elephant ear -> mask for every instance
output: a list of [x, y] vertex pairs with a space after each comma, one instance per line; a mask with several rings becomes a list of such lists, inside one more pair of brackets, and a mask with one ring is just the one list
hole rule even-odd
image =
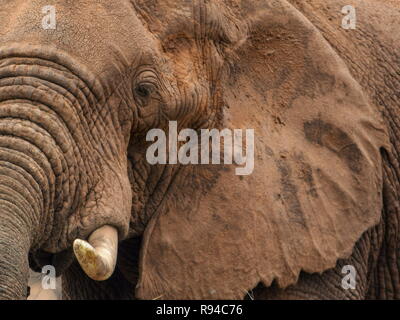
[[260, 282], [269, 287], [274, 279], [281, 288], [296, 283], [301, 270], [310, 273], [321, 272], [335, 266], [338, 259], [349, 257], [360, 235], [379, 222], [382, 206], [382, 180], [380, 148], [388, 146], [387, 136], [381, 117], [370, 104], [363, 91], [351, 75], [343, 62], [318, 31], [304, 16], [285, 1], [241, 1], [239, 20], [244, 21], [248, 30], [247, 40], [236, 50], [235, 59], [230, 65], [230, 73], [226, 73], [221, 82], [225, 103], [223, 127], [234, 129], [255, 129], [255, 168], [251, 175], [237, 176], [232, 165], [217, 165], [184, 167], [164, 199], [163, 210], [153, 217], [145, 233], [141, 255], [140, 270], [141, 274], [137, 289], [137, 297], [145, 299], [240, 299]]

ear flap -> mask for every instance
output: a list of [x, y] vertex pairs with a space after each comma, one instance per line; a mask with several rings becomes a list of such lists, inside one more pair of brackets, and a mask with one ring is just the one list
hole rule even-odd
[[348, 257], [361, 234], [379, 221], [382, 205], [381, 195], [382, 183], [380, 148], [388, 144], [383, 122], [341, 60], [320, 34], [301, 14], [285, 1], [253, 1], [242, 1], [243, 21], [248, 21], [249, 37], [237, 53], [237, 61], [232, 64], [231, 73], [221, 80], [226, 104], [224, 127], [234, 129], [255, 129], [255, 169], [251, 175], [239, 177], [232, 166], [201, 166], [186, 167], [177, 175], [174, 186], [166, 196], [162, 209], [152, 220], [145, 233], [140, 262], [141, 277], [137, 289], [137, 297], [145, 299], [161, 298], [166, 299], [239, 299], [260, 282], [268, 286], [275, 280], [281, 288], [296, 282], [301, 270], [311, 273], [324, 271], [335, 266], [338, 259]]

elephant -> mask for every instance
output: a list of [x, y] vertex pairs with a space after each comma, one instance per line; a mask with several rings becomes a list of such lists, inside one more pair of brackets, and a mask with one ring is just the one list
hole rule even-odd
[[[345, 0], [143, 0], [51, 1], [51, 7], [43, 0], [0, 2], [0, 299], [26, 299], [28, 292], [29, 269], [40, 272], [44, 266], [53, 266], [62, 280], [62, 298], [67, 299], [400, 299], [400, 143], [398, 139], [400, 96], [400, 49], [399, 34], [400, 6], [397, 1], [352, 0], [357, 19], [354, 28], [343, 27]], [[254, 130], [254, 171], [248, 175], [235, 175], [238, 164], [150, 163], [146, 155], [152, 142], [147, 139], [148, 132], [156, 128], [168, 133], [169, 122], [176, 121], [179, 129]]]

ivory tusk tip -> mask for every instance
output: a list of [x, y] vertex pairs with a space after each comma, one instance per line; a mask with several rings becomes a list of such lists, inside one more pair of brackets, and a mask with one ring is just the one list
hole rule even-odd
[[100, 262], [99, 257], [95, 249], [86, 241], [80, 239], [76, 239], [73, 244], [73, 249], [76, 257], [80, 265], [86, 274], [92, 279], [97, 281], [101, 281], [106, 280], [111, 276], [112, 272], [106, 272]]
[[94, 254], [95, 256], [95, 252], [93, 247], [86, 241], [80, 239], [76, 239], [73, 244], [73, 248], [74, 252], [77, 257], [77, 258], [81, 258], [83, 259], [87, 257], [87, 254], [91, 255]]
[[79, 239], [76, 239], [73, 243], [73, 250], [78, 261], [84, 272], [92, 279], [98, 281], [107, 280], [113, 273], [116, 265], [118, 250], [118, 232], [116, 228], [106, 225], [105, 225], [92, 233], [87, 241]]

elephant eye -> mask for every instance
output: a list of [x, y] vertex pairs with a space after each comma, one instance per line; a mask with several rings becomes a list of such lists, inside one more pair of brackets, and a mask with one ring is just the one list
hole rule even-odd
[[139, 84], [141, 85], [137, 85], [135, 89], [135, 93], [140, 97], [143, 98], [148, 98], [150, 96], [151, 92], [151, 91], [148, 85], [147, 85]]
[[158, 79], [155, 72], [147, 70], [148, 71], [141, 72], [135, 75], [134, 83], [133, 88], [133, 94], [137, 104], [142, 107], [145, 107], [151, 104], [155, 99], [159, 98], [159, 90]]
[[143, 83], [137, 84], [134, 90], [135, 92], [135, 94], [139, 99], [144, 100], [149, 99], [150, 97], [156, 89], [155, 85], [149, 82], [147, 82]]

